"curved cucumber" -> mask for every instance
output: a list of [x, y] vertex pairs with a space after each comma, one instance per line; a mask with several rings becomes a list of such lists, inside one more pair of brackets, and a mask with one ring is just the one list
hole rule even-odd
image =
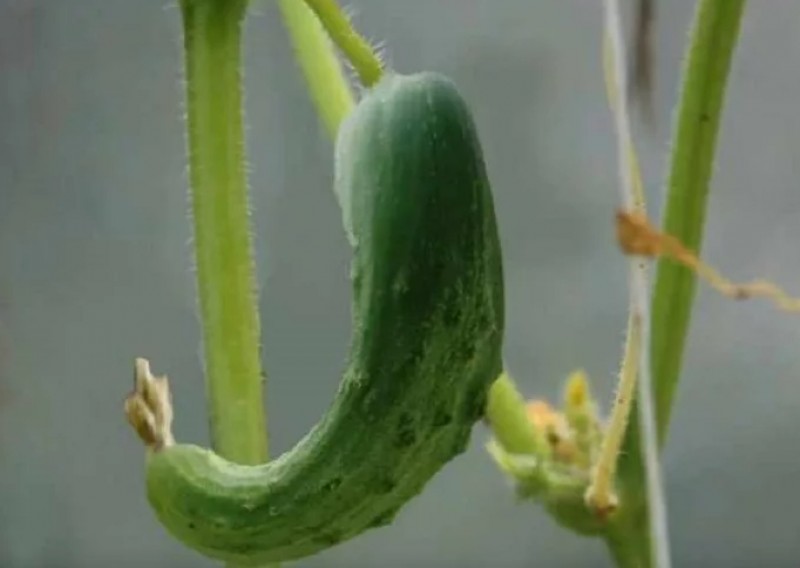
[[492, 199], [481, 150], [469, 109], [453, 84], [437, 74], [424, 73], [406, 76], [388, 74], [363, 98], [342, 126], [336, 144], [335, 181], [347, 233], [353, 248], [353, 335], [348, 365], [335, 400], [318, 425], [289, 452], [263, 466], [240, 466], [226, 461], [210, 451], [191, 445], [173, 445], [150, 453], [147, 465], [148, 497], [161, 523], [181, 541], [210, 557], [246, 564], [295, 559], [306, 556], [358, 535], [369, 528], [388, 524], [405, 502], [417, 494], [438, 470], [465, 448], [473, 425], [482, 415], [488, 388], [500, 373], [504, 309], [501, 257]]

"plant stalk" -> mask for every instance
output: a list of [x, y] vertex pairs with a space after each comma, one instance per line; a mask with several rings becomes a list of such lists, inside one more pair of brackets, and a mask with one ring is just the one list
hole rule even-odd
[[306, 4], [316, 15], [331, 39], [347, 58], [358, 75], [361, 82], [366, 88], [376, 84], [384, 72], [382, 62], [368, 42], [351, 24], [347, 16], [335, 0], [305, 0]]
[[183, 0], [181, 4], [184, 32], [187, 120], [192, 211], [198, 292], [202, 324], [206, 379], [213, 447], [222, 457], [243, 464], [259, 464], [267, 459], [267, 434], [263, 395], [264, 381], [260, 359], [260, 331], [250, 229], [243, 129], [241, 59], [242, 22], [247, 3], [237, 0]]
[[242, 23], [246, 10], [246, 0], [181, 0], [184, 37], [188, 147], [197, 285], [202, 326], [207, 398], [209, 406], [212, 446], [219, 455], [240, 464], [258, 464], [268, 460], [268, 437], [264, 397], [265, 379], [260, 360], [260, 327], [250, 228], [243, 119], [242, 66]]
[[[635, 561], [657, 568], [669, 568], [671, 564], [665, 498], [661, 476], [652, 398], [652, 379], [649, 347], [650, 315], [649, 294], [650, 290], [647, 265], [642, 259], [630, 258], [629, 263], [629, 324], [619, 392], [624, 395], [615, 401], [612, 420], [603, 443], [603, 457], [608, 458], [612, 450], [616, 454], [612, 462], [617, 466], [621, 437], [615, 438], [620, 424], [627, 423], [634, 408], [640, 411], [637, 424], [641, 429], [643, 444], [643, 483], [640, 489], [647, 504], [646, 531], [626, 535], [629, 546], [647, 551], [647, 557]], [[635, 148], [630, 127], [626, 72], [627, 64], [620, 6], [617, 0], [605, 0], [605, 56], [607, 84], [611, 105], [614, 112], [621, 200], [624, 209], [644, 214], [646, 210], [645, 196], [642, 188]], [[616, 507], [616, 494], [607, 495], [599, 494], [594, 489], [605, 489], [598, 481], [603, 481], [602, 460], [594, 473], [587, 497], [591, 503]], [[633, 406], [634, 386], [638, 386], [640, 407]]]
[[[674, 236], [688, 248], [696, 253], [700, 251], [719, 128], [732, 56], [736, 45], [746, 0], [702, 0], [697, 8], [677, 120], [662, 230]], [[683, 353], [696, 287], [696, 277], [692, 271], [666, 258], [658, 261], [653, 301], [652, 362], [655, 380], [654, 389], [656, 417], [660, 444], [665, 441], [675, 393], [679, 378]]]
[[303, 0], [279, 0], [279, 6], [293, 46], [296, 58], [304, 74], [310, 95], [330, 137], [335, 140], [339, 125], [355, 105], [352, 92], [330, 40], [316, 15]]
[[620, 451], [629, 422], [637, 385], [637, 366], [640, 359], [641, 341], [640, 320], [631, 314], [629, 318], [628, 329], [623, 358], [619, 374], [617, 390], [608, 423], [591, 476], [590, 484], [586, 492], [586, 503], [598, 512], [612, 511], [619, 504], [615, 484], [617, 467]]
[[[717, 137], [732, 56], [738, 37], [745, 0], [700, 0], [696, 10], [683, 77], [671, 158], [667, 198], [661, 229], [677, 238], [697, 253], [700, 248]], [[654, 421], [659, 448], [649, 448], [658, 452], [665, 441], [693, 303], [696, 281], [692, 272], [668, 259], [661, 259], [658, 263], [651, 313], [650, 362], [652, 373]], [[637, 401], [620, 458], [618, 479], [622, 505], [607, 540], [612, 554], [620, 567], [628, 568], [651, 567], [650, 515], [647, 497], [647, 476], [645, 464], [646, 443]]]

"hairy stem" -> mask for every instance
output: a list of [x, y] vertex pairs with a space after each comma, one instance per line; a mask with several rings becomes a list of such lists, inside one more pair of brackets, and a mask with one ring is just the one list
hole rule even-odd
[[183, 0], [181, 4], [184, 30], [187, 118], [192, 209], [197, 280], [203, 335], [205, 366], [213, 446], [222, 457], [244, 464], [256, 464], [267, 460], [267, 434], [263, 395], [264, 380], [260, 360], [258, 306], [251, 248], [243, 127], [241, 72], [241, 26], [245, 11], [245, 2], [234, 0]]
[[[698, 6], [684, 78], [673, 148], [666, 205], [662, 225], [663, 231], [676, 237], [691, 250], [698, 253], [701, 246], [706, 207], [727, 80], [746, 0], [702, 0]], [[690, 270], [664, 257], [658, 262], [653, 303], [652, 360], [659, 441], [663, 444], [666, 436], [675, 392], [679, 378], [683, 352], [696, 286], [696, 278]]]
[[335, 0], [305, 0], [306, 4], [317, 16], [332, 40], [344, 54], [353, 66], [362, 84], [367, 87], [374, 85], [383, 74], [383, 66], [379, 58], [370, 45], [353, 27], [345, 14]]
[[[640, 496], [648, 506], [644, 530], [637, 530], [625, 535], [630, 548], [615, 551], [615, 557], [625, 556], [625, 563], [634, 562], [659, 568], [667, 568], [671, 565], [665, 498], [661, 479], [652, 396], [652, 382], [649, 346], [650, 317], [648, 272], [646, 263], [641, 259], [633, 258], [629, 261], [629, 322], [627, 342], [622, 367], [630, 372], [630, 377], [623, 371], [620, 391], [626, 390], [632, 395], [638, 377], [640, 420], [633, 422], [634, 427], [641, 428], [643, 445], [643, 480]], [[620, 7], [617, 0], [605, 0], [605, 11], [607, 80], [615, 123], [621, 199], [624, 209], [645, 214], [646, 206], [630, 126], [627, 93], [626, 63]], [[614, 419], [627, 422], [631, 411], [637, 407], [631, 404], [631, 399], [624, 399], [615, 405]], [[619, 440], [614, 438], [619, 424], [612, 423], [607, 433], [606, 450], [611, 443], [617, 444]], [[632, 551], [639, 555], [641, 550], [647, 552], [647, 557], [641, 558], [632, 556]], [[593, 486], [602, 470], [596, 469]], [[618, 468], [618, 456], [612, 460]], [[608, 543], [614, 546], [616, 541], [609, 539]], [[589, 491], [589, 498], [598, 496]]]
[[615, 485], [615, 480], [620, 451], [628, 424], [637, 384], [637, 365], [640, 357], [641, 337], [638, 318], [630, 315], [628, 333], [619, 378], [617, 391], [606, 431], [603, 437], [598, 456], [591, 475], [591, 481], [586, 493], [586, 499], [589, 506], [601, 513], [609, 512], [617, 507], [618, 501]]
[[[715, 153], [717, 136], [731, 60], [738, 36], [745, 0], [701, 0], [698, 5], [690, 41], [677, 117], [663, 226], [664, 231], [678, 238], [697, 252], [701, 243], [709, 185]], [[654, 418], [659, 446], [663, 445], [667, 432], [694, 296], [695, 278], [690, 271], [667, 259], [661, 259], [658, 264], [652, 308], [650, 352], [653, 380]], [[638, 412], [633, 412], [619, 464], [619, 482], [622, 498], [622, 507], [607, 541], [620, 566], [648, 566], [649, 548], [644, 540], [648, 532], [649, 505], [647, 500], [644, 443]]]
[[330, 136], [335, 139], [339, 125], [352, 109], [355, 104], [351, 90], [330, 40], [315, 14], [303, 0], [279, 0], [278, 4], [291, 39], [296, 58], [304, 74], [311, 97]]

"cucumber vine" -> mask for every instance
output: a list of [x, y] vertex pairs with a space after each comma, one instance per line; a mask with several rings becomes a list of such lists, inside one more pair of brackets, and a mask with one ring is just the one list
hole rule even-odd
[[[126, 416], [147, 447], [148, 496], [159, 519], [174, 536], [205, 555], [246, 566], [302, 558], [386, 523], [443, 465], [464, 449], [471, 426], [483, 416], [494, 435], [487, 448], [499, 467], [514, 479], [519, 493], [542, 503], [556, 521], [579, 534], [604, 537], [619, 567], [664, 567], [668, 561], [656, 557], [650, 531], [654, 482], [648, 483], [645, 448], [657, 453], [666, 436], [694, 294], [694, 274], [666, 258], [659, 261], [650, 325], [632, 300], [628, 339], [620, 372], [620, 390], [608, 425], [603, 423], [586, 375], [577, 371], [567, 381], [562, 412], [541, 401], [526, 402], [501, 362], [503, 323], [502, 261], [488, 177], [469, 109], [450, 80], [427, 72], [403, 75], [387, 69], [334, 0], [277, 0], [320, 120], [336, 144], [336, 193], [354, 252], [353, 281], [355, 330], [350, 359], [336, 400], [320, 423], [292, 450], [269, 463], [256, 282], [254, 278], [242, 120], [241, 41], [248, 0], [180, 0], [184, 39], [191, 202], [213, 451], [175, 443], [171, 433], [172, 411], [168, 381], [151, 373], [148, 361], [137, 358], [135, 389], [126, 402]], [[673, 148], [664, 229], [698, 251], [727, 77], [745, 2], [741, 0], [699, 0], [688, 56]], [[652, 373], [657, 443], [647, 446], [633, 388], [637, 379]], [[620, 137], [622, 184], [642, 192], [633, 142]], [[333, 45], [351, 65], [365, 92], [356, 101]], [[631, 275], [649, 299], [644, 273], [633, 262]], [[628, 111], [622, 100], [614, 109], [618, 118]]]

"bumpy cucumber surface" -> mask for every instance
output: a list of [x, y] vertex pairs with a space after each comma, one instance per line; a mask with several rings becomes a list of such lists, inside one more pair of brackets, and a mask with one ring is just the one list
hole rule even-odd
[[398, 511], [450, 460], [465, 449], [472, 428], [483, 412], [488, 388], [500, 373], [504, 312], [502, 265], [492, 197], [471, 113], [453, 83], [438, 74], [424, 73], [409, 75], [387, 74], [361, 101], [342, 125], [336, 145], [335, 188], [342, 207], [345, 228], [353, 248], [353, 335], [348, 364], [334, 402], [317, 426], [290, 451], [264, 466], [240, 466], [227, 462], [207, 449], [179, 444], [151, 454], [147, 467], [148, 497], [160, 520], [174, 536], [207, 556], [247, 564], [298, 559], [390, 522]]

